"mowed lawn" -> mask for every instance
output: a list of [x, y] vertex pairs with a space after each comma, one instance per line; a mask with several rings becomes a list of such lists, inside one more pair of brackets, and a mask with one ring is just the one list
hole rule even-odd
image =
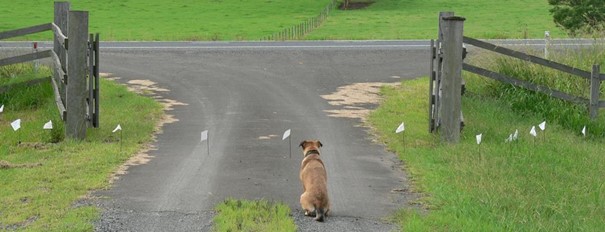
[[[318, 15], [331, 0], [308, 0], [296, 1], [274, 0], [173, 0], [169, 1], [149, 0], [72, 0], [72, 9], [90, 11], [90, 32], [100, 32], [103, 41], [199, 41], [222, 40], [257, 40], [303, 22], [307, 19]], [[366, 9], [345, 11], [333, 10], [324, 24], [307, 35], [304, 40], [381, 40], [404, 39], [427, 39], [436, 37], [438, 15], [439, 11], [453, 11], [458, 15], [466, 17], [465, 34], [472, 37], [491, 39], [514, 38], [543, 38], [545, 31], [550, 31], [553, 37], [565, 37], [565, 35], [552, 21], [547, 1], [521, 0], [495, 1], [460, 0], [456, 1], [442, 0], [378, 0]], [[0, 0], [0, 31], [8, 30], [53, 21], [53, 0], [36, 0], [18, 1]], [[43, 33], [17, 39], [22, 40], [50, 40], [50, 33]]]
[[367, 8], [361, 10], [335, 11], [322, 26], [310, 34], [306, 39], [357, 39], [361, 40], [400, 39], [425, 39], [437, 37], [438, 23], [438, 16], [440, 11], [453, 11], [456, 15], [465, 17], [465, 36], [489, 39], [499, 39], [544, 38], [544, 31], [550, 31], [552, 37], [565, 37], [566, 35], [553, 23], [552, 16], [549, 12], [550, 6], [546, 0], [513, 0], [501, 1], [479, 0], [426, 0], [422, 1], [416, 0], [378, 0]]
[[[71, 2], [71, 9], [89, 11], [90, 17], [90, 32], [100, 32], [103, 41], [114, 40], [139, 41], [159, 40], [163, 41], [180, 40], [192, 41], [197, 40], [257, 40], [264, 36], [272, 34], [292, 25], [297, 24], [308, 18], [318, 15], [330, 0], [304, 0], [296, 1], [274, 0], [131, 0], [79, 0]], [[51, 22], [53, 18], [54, 0], [36, 0], [18, 1], [0, 0], [0, 31]], [[20, 39], [39, 39], [50, 40], [50, 33], [45, 33]]]

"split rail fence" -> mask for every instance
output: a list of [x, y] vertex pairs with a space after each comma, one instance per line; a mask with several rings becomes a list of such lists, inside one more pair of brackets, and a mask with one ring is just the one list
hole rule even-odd
[[54, 76], [50, 78], [54, 91], [55, 101], [62, 119], [65, 123], [65, 134], [68, 138], [85, 139], [87, 127], [99, 128], [99, 34], [88, 34], [88, 11], [70, 11], [70, 2], [54, 2], [54, 22], [4, 32], [0, 32], [0, 40], [15, 37], [52, 30], [54, 39], [54, 45], [53, 49], [0, 59], [0, 66], [15, 64], [46, 58], [52, 58], [54, 65]]
[[[431, 71], [429, 99], [429, 131], [433, 132], [439, 129], [443, 139], [448, 142], [458, 142], [461, 127], [463, 120], [461, 108], [461, 95], [465, 86], [461, 76], [461, 70], [466, 71], [532, 91], [539, 92], [569, 102], [588, 105], [589, 115], [592, 120], [597, 119], [599, 108], [605, 108], [605, 101], [600, 101], [600, 83], [605, 80], [605, 74], [601, 74], [599, 65], [593, 65], [591, 71], [587, 71], [510, 49], [502, 47], [472, 38], [463, 36], [463, 26], [464, 18], [454, 16], [454, 12], [441, 12], [439, 18], [439, 39], [431, 42], [431, 58], [430, 65]], [[463, 62], [466, 52], [464, 44], [468, 44], [483, 49], [560, 71], [590, 80], [590, 95], [589, 99], [578, 96], [574, 96], [545, 86], [536, 84], [495, 72]]]

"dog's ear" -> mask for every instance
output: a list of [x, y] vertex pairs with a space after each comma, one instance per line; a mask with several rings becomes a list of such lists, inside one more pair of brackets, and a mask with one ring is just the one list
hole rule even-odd
[[305, 140], [304, 140], [298, 145], [304, 149], [306, 147], [304, 146], [307, 141]]
[[318, 142], [319, 147], [322, 147], [323, 145], [318, 139], [317, 143]]

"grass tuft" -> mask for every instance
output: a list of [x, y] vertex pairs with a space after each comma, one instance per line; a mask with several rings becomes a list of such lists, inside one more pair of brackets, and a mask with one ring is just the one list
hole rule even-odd
[[277, 232], [290, 231], [296, 231], [296, 226], [291, 216], [290, 208], [286, 205], [281, 203], [270, 202], [266, 200], [258, 200], [254, 201], [235, 199], [230, 198], [215, 207], [217, 215], [214, 219], [214, 226], [215, 231], [273, 231]]

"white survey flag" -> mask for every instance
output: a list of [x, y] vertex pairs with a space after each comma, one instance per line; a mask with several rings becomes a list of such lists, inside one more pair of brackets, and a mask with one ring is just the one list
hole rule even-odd
[[4, 105], [0, 106], [0, 113], [2, 113], [4, 109]]
[[518, 138], [518, 129], [516, 129], [512, 137], [512, 141], [519, 139]]
[[510, 136], [504, 141], [507, 142], [512, 142], [513, 140], [513, 134], [508, 135]]
[[291, 133], [291, 129], [289, 129], [285, 131], [282, 137], [282, 140], [284, 140], [289, 137]]
[[398, 127], [395, 132], [396, 133], [400, 133], [404, 131], [405, 129], [404, 122], [402, 122]]
[[201, 132], [201, 142], [207, 140], [208, 138], [208, 130], [205, 130]]
[[476, 134], [476, 138], [477, 144], [481, 144], [482, 138], [482, 133], [477, 135]]
[[14, 131], [16, 131], [20, 129], [21, 125], [20, 126], [21, 122], [21, 119], [18, 119], [14, 121], [11, 124], [11, 125]]
[[546, 121], [543, 121], [543, 122], [539, 124], [539, 128], [543, 131], [545, 130], [546, 125]]
[[531, 131], [530, 129], [530, 134], [535, 137], [537, 136], [537, 134], [535, 126], [532, 126]]
[[52, 120], [49, 120], [48, 122], [44, 124], [43, 129], [48, 129], [46, 130], [50, 129], [54, 129], [53, 128]]
[[119, 123], [116, 128], [111, 132], [114, 133], [118, 131], [121, 131], [122, 129]]
[[583, 137], [584, 136], [586, 136], [586, 126], [584, 126], [582, 130]]

